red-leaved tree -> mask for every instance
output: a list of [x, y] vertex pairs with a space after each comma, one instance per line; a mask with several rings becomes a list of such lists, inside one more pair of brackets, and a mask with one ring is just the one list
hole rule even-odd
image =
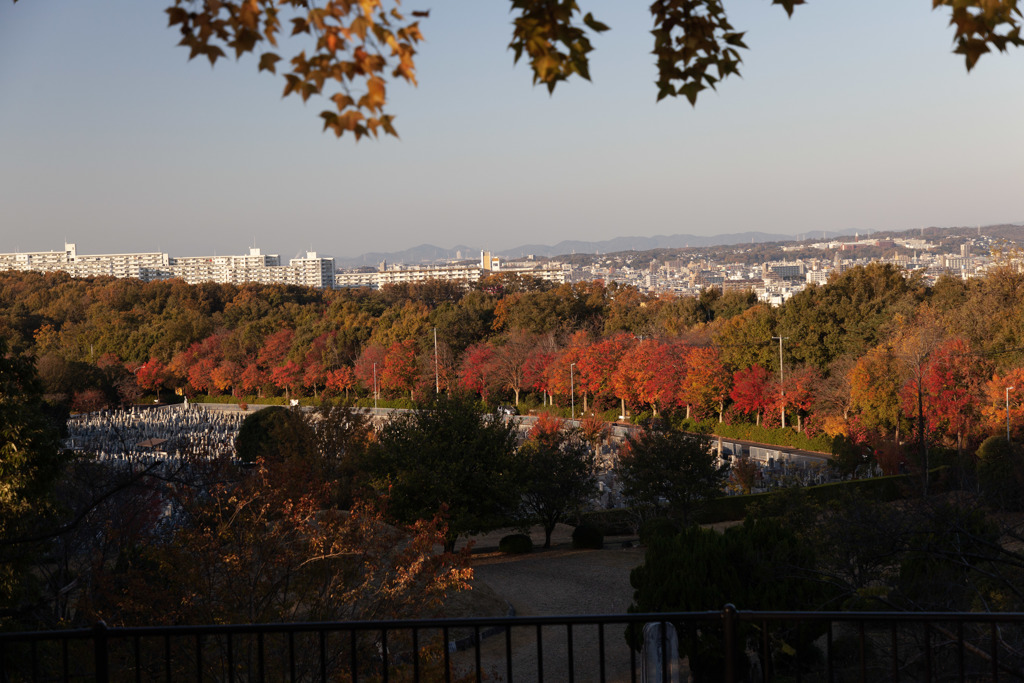
[[759, 365], [754, 365], [734, 373], [733, 384], [730, 396], [738, 409], [745, 413], [755, 415], [756, 423], [759, 427], [761, 421], [761, 412], [775, 404], [775, 395], [771, 387], [771, 377], [768, 371]]

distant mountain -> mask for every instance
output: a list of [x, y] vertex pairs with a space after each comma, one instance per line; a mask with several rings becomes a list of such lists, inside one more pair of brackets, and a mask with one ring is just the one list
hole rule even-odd
[[[593, 254], [634, 250], [641, 251], [663, 248], [705, 247], [756, 243], [793, 241], [805, 236], [752, 232], [708, 236], [686, 235], [658, 235], [651, 237], [621, 237], [600, 241], [566, 240], [553, 245], [528, 244], [512, 248], [493, 251], [495, 255], [507, 258], [518, 258], [528, 255], [551, 257], [576, 253]], [[463, 259], [478, 260], [482, 248], [460, 245], [447, 249], [428, 244], [423, 244], [416, 247], [396, 252], [370, 252], [355, 258], [335, 258], [336, 266], [340, 268], [357, 268], [363, 266], [378, 266], [381, 262], [413, 264], [455, 259], [460, 252]], [[807, 238], [819, 236], [829, 237], [844, 234], [853, 234], [853, 230], [838, 232], [822, 232], [806, 233]]]
[[[733, 233], [718, 235], [667, 235], [621, 237], [600, 241], [566, 240], [553, 245], [529, 244], [492, 252], [498, 256], [511, 259], [528, 255], [551, 257], [575, 254], [590, 254], [659, 249], [699, 248], [757, 243], [784, 242], [824, 239], [852, 235], [859, 230], [850, 229], [841, 231], [814, 231], [796, 235], [756, 232]], [[458, 245], [447, 249], [429, 244], [422, 244], [412, 248], [395, 252], [370, 252], [355, 258], [335, 258], [336, 266], [340, 268], [377, 267], [381, 262], [410, 264], [440, 262], [458, 258], [459, 253], [464, 260], [478, 261], [481, 250], [479, 246]], [[1024, 222], [983, 226], [981, 230], [987, 235], [1024, 242]], [[919, 229], [902, 231], [882, 231], [860, 230], [862, 238], [884, 235], [893, 236], [916, 236]], [[956, 230], [968, 230], [972, 228], [946, 228], [931, 227], [923, 229], [922, 234]]]

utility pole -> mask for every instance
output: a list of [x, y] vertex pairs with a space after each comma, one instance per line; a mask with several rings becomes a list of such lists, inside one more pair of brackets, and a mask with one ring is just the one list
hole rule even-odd
[[571, 419], [575, 421], [574, 396], [574, 370], [575, 362], [570, 364], [571, 397]]
[[777, 339], [779, 342], [780, 376], [780, 391], [781, 403], [780, 407], [781, 417], [781, 424], [784, 429], [786, 425], [786, 420], [784, 384], [783, 351], [783, 340], [788, 338], [780, 336], [776, 337], [772, 336], [773, 340]]
[[1006, 434], [1007, 442], [1010, 443], [1010, 426], [1009, 403], [1009, 392], [1014, 390], [1016, 388], [1012, 386], [1006, 388], [1005, 396], [1006, 416]]
[[438, 358], [437, 335], [436, 325], [433, 329], [434, 343], [434, 354], [435, 376], [436, 394], [439, 394], [439, 381]]
[[377, 365], [375, 361], [373, 364], [373, 371], [374, 393], [374, 410], [377, 410], [378, 395], [377, 384], [377, 376], [376, 369]]

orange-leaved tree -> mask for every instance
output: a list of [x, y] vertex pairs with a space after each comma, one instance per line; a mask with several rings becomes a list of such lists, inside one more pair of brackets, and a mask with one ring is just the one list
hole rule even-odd
[[439, 516], [418, 521], [403, 527], [384, 522], [385, 499], [373, 504], [358, 501], [347, 511], [333, 507], [335, 481], [330, 477], [318, 477], [302, 464], [310, 454], [297, 454], [284, 460], [261, 462], [229, 481], [168, 490], [168, 504], [174, 508], [175, 527], [151, 529], [158, 542], [139, 543], [131, 562], [101, 567], [84, 606], [94, 617], [118, 624], [254, 623], [394, 618], [435, 614], [440, 601], [449, 591], [465, 589], [472, 574], [465, 554], [442, 553], [436, 550], [445, 540], [446, 525]]

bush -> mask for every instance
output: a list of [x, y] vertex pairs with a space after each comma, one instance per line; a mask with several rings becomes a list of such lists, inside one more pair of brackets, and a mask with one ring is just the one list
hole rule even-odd
[[600, 416], [605, 422], [614, 423], [618, 421], [618, 418], [621, 412], [619, 409], [611, 409], [599, 413]]
[[737, 439], [824, 453], [832, 453], [832, 438], [825, 434], [820, 434], [810, 437], [789, 427], [766, 428], [747, 423], [734, 424], [720, 423], [714, 418], [698, 422], [692, 419], [673, 417], [672, 422], [673, 427], [690, 432], [710, 434], [728, 439]]
[[532, 552], [533, 546], [532, 538], [525, 534], [520, 533], [503, 536], [500, 540], [498, 548], [501, 553], [513, 555], [518, 554], [526, 554]]
[[1024, 484], [1024, 458], [1018, 445], [1007, 442], [1005, 436], [992, 436], [985, 440], [977, 451], [978, 460], [977, 471], [979, 485], [985, 501], [996, 509], [1009, 510], [1020, 510], [1024, 505], [1020, 492], [1021, 488]]
[[597, 527], [605, 536], [615, 536], [630, 535], [636, 532], [635, 513], [629, 508], [612, 509], [589, 511], [580, 515], [578, 523], [587, 523]]
[[642, 545], [650, 545], [655, 539], [665, 537], [670, 537], [680, 532], [680, 526], [670, 519], [663, 517], [656, 517], [648, 520], [642, 524], [639, 533], [639, 539]]
[[583, 522], [576, 527], [572, 535], [572, 544], [575, 549], [603, 549], [604, 535], [596, 525], [588, 522]]
[[262, 409], [247, 416], [243, 421], [235, 440], [236, 453], [243, 462], [252, 463], [259, 459], [270, 461], [283, 461], [292, 457], [306, 455], [315, 452], [315, 438], [313, 430], [305, 421], [301, 413], [291, 409], [276, 406]]

